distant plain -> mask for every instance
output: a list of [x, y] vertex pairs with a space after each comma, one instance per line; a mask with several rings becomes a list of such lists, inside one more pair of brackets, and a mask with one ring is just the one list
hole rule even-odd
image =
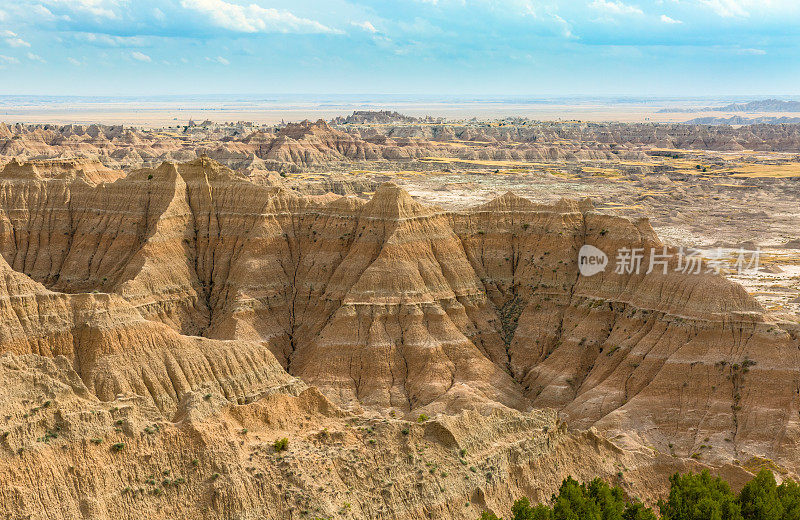
[[[564, 98], [456, 97], [450, 98], [377, 95], [321, 96], [323, 95], [208, 96], [98, 97], [0, 96], [0, 121], [8, 123], [95, 124], [120, 124], [145, 128], [157, 128], [187, 124], [188, 120], [217, 122], [234, 121], [249, 121], [262, 124], [274, 124], [305, 119], [329, 119], [350, 114], [355, 110], [396, 110], [410, 116], [436, 115], [447, 120], [521, 118], [545, 121], [613, 121], [627, 123], [649, 122], [666, 123], [683, 122], [702, 117], [728, 118], [743, 113], [702, 110], [703, 108], [724, 106], [729, 103], [747, 101], [750, 97], [724, 98]], [[758, 112], [758, 117], [800, 117], [799, 112]], [[669, 108], [679, 108], [679, 112], [661, 112]]]

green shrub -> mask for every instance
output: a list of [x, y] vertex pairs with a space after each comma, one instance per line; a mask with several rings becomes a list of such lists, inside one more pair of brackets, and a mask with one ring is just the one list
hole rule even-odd
[[[624, 491], [619, 486], [611, 487], [601, 479], [597, 478], [587, 484], [581, 484], [569, 477], [563, 481], [558, 492], [551, 497], [552, 507], [541, 504], [533, 506], [527, 498], [521, 498], [514, 503], [511, 510], [512, 520], [657, 520], [651, 508], [647, 508], [637, 501], [630, 502], [626, 500]], [[480, 519], [500, 520], [492, 512], [484, 512]]]
[[710, 518], [722, 520], [742, 520], [741, 508], [735, 495], [728, 484], [719, 477], [712, 477], [708, 471], [704, 470], [701, 474], [676, 474], [670, 477], [670, 493], [667, 501], [659, 501], [659, 509], [664, 520], [702, 520]]
[[[663, 520], [800, 520], [800, 484], [788, 479], [779, 486], [770, 470], [764, 469], [746, 485], [738, 495], [732, 491], [728, 483], [718, 477], [714, 477], [706, 470], [698, 474], [676, 474], [670, 477], [670, 490], [667, 500], [660, 500], [658, 505]], [[616, 486], [612, 487], [597, 478], [587, 484], [580, 484], [569, 476], [562, 484], [558, 492], [552, 496], [551, 506], [540, 504], [533, 507], [526, 497], [516, 501], [511, 509], [512, 520], [656, 520], [656, 514], [640, 502], [626, 500], [623, 490]], [[500, 520], [492, 511], [482, 513], [481, 520]]]
[[[786, 514], [784, 503], [781, 499], [780, 492], [773, 475], [769, 470], [763, 469], [754, 479], [744, 486], [739, 496], [739, 501], [743, 518], [747, 519], [768, 520], [780, 520], [784, 518], [796, 518], [797, 507], [794, 516]], [[794, 504], [798, 504], [797, 499]]]
[[542, 505], [532, 506], [526, 497], [522, 499], [517, 500], [512, 507], [512, 518], [515, 520], [550, 520], [552, 517], [552, 513], [549, 507]]
[[273, 443], [273, 447], [276, 452], [279, 452], [284, 451], [288, 449], [288, 445], [289, 443], [288, 438], [283, 438], [278, 440], [277, 440]]

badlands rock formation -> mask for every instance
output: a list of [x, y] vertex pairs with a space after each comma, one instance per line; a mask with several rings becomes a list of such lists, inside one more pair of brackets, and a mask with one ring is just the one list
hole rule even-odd
[[303, 169], [328, 169], [360, 161], [376, 161], [381, 164], [413, 161], [430, 157], [454, 158], [470, 161], [629, 161], [650, 162], [647, 152], [664, 149], [779, 152], [798, 153], [800, 149], [800, 132], [797, 125], [755, 124], [740, 127], [674, 124], [635, 124], [563, 122], [537, 122], [521, 119], [490, 123], [475, 121], [448, 123], [430, 119], [416, 120], [390, 113], [366, 112], [335, 120], [332, 126], [324, 121], [292, 123], [275, 127], [241, 123], [188, 125], [148, 130], [102, 125], [7, 125], [0, 122], [0, 164], [16, 158], [28, 160], [56, 159], [60, 161], [89, 158], [111, 169], [131, 169], [157, 166], [165, 161], [184, 162], [206, 155], [238, 171], [266, 170], [289, 173]]
[[[681, 274], [673, 259], [665, 272], [578, 274], [578, 249], [589, 243], [612, 255], [622, 247], [644, 249], [643, 267], [663, 245], [648, 223], [596, 213], [589, 200], [540, 205], [510, 193], [471, 209], [455, 211], [422, 205], [393, 183], [380, 186], [368, 202], [348, 197], [304, 197], [284, 188], [257, 184], [204, 156], [186, 164], [165, 163], [106, 183], [102, 168], [44, 172], [37, 166], [10, 162], [0, 176], [0, 361], [2, 431], [0, 466], [13, 484], [0, 491], [0, 509], [31, 513], [62, 503], [57, 518], [191, 517], [190, 504], [200, 503], [201, 517], [300, 518], [305, 514], [400, 518], [476, 516], [482, 507], [506, 508], [517, 494], [545, 498], [565, 474], [610, 476], [627, 470], [629, 491], [644, 497], [661, 489], [667, 473], [708, 463], [735, 476], [766, 458], [796, 474], [800, 377], [798, 329], [774, 321], [741, 287], [715, 274]], [[328, 139], [328, 130], [301, 125], [284, 130], [286, 143], [294, 133], [347, 155], [351, 141]], [[290, 452], [274, 452], [272, 441], [289, 437]], [[567, 432], [555, 413], [582, 432]]]
[[[545, 500], [569, 474], [584, 480], [598, 476], [622, 482], [629, 492], [650, 500], [667, 489], [664, 475], [677, 471], [699, 470], [701, 463], [647, 452], [625, 452], [592, 432], [568, 433], [552, 412], [519, 413], [500, 409], [486, 415], [468, 411], [419, 424], [356, 415], [337, 408], [312, 387], [294, 395], [276, 392], [249, 404], [235, 405], [217, 393], [186, 393], [173, 420], [166, 420], [146, 397], [130, 396], [103, 403], [86, 387], [65, 358], [0, 355], [0, 383], [13, 402], [3, 404], [7, 421], [2, 440], [0, 502], [4, 517], [42, 519], [92, 519], [337, 518], [477, 518], [485, 507], [506, 512], [519, 494]], [[728, 465], [719, 470], [731, 482], [742, 484], [749, 473]], [[272, 443], [279, 438], [290, 439], [287, 450], [276, 451]]]

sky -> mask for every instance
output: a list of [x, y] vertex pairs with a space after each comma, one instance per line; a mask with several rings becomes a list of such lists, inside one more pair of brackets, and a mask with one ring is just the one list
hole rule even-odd
[[213, 0], [0, 0], [0, 95], [146, 95], [308, 93], [494, 96], [629, 96], [800, 95], [800, 0]]

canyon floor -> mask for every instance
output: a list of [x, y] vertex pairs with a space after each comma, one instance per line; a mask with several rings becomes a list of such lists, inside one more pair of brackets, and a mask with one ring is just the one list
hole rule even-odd
[[[273, 125], [200, 122], [153, 129], [98, 125], [0, 124], [0, 519], [254, 518], [476, 519], [485, 508], [506, 515], [516, 497], [547, 500], [566, 476], [607, 479], [649, 504], [665, 494], [671, 473], [709, 468], [737, 487], [765, 466], [784, 478], [800, 475], [800, 131], [799, 125], [714, 126], [643, 123], [540, 122], [519, 118], [450, 121], [384, 112], [360, 112], [330, 120]], [[608, 267], [587, 275], [578, 258], [585, 245], [608, 254]], [[619, 268], [618, 252], [640, 250], [643, 269]], [[697, 249], [697, 271], [687, 270], [682, 252]], [[759, 262], [736, 269], [743, 255]]]

